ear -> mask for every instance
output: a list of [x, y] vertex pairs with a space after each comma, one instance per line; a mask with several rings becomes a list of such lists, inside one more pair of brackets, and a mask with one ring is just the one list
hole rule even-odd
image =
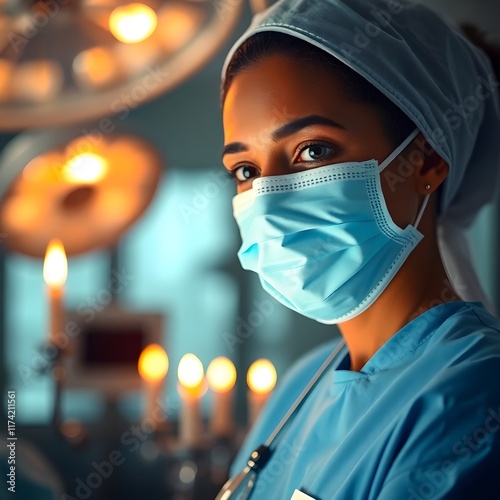
[[[442, 184], [449, 172], [449, 166], [439, 155], [426, 140], [421, 133], [417, 136], [416, 141], [420, 146], [424, 145], [420, 150], [422, 154], [422, 160], [416, 170], [415, 174], [416, 174], [415, 178], [418, 192], [422, 194], [429, 194], [434, 192]], [[430, 186], [430, 188], [426, 188], [426, 186]]]

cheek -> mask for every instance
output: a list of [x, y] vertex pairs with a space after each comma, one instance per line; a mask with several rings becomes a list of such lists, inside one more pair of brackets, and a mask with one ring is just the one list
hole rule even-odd
[[394, 161], [393, 163], [384, 169], [381, 174], [381, 182], [384, 198], [389, 212], [395, 224], [403, 229], [409, 224], [414, 224], [418, 208], [419, 198], [415, 183], [415, 178], [413, 174], [409, 172], [405, 174]]

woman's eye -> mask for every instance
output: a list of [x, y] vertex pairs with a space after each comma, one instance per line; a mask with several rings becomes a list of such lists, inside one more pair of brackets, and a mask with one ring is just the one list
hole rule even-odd
[[314, 145], [309, 145], [301, 150], [298, 157], [300, 161], [308, 162], [322, 159], [330, 154], [333, 150], [333, 148], [325, 146], [318, 144], [312, 144]]
[[232, 171], [232, 173], [235, 179], [239, 182], [244, 182], [258, 175], [256, 167], [252, 167], [247, 165], [243, 165], [236, 168]]

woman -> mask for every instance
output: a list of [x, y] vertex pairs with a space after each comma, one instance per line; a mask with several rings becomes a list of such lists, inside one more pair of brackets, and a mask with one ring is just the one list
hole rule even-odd
[[[249, 461], [242, 487], [252, 479], [246, 493], [234, 492], [234, 481], [219, 498], [243, 498], [251, 491], [251, 499], [355, 499], [500, 498], [500, 323], [485, 309], [462, 232], [482, 206], [498, 195], [500, 154], [500, 114], [498, 87], [487, 56], [436, 15], [412, 1], [322, 0], [282, 0], [258, 17], [230, 51], [223, 72], [224, 165], [236, 181], [238, 194], [234, 200], [234, 213], [244, 240], [238, 256], [244, 268], [258, 272], [263, 287], [283, 304], [308, 317], [339, 326], [343, 341], [325, 346], [304, 358], [291, 370], [255, 425], [235, 462], [233, 472], [244, 469], [251, 452], [263, 442], [267, 445]], [[287, 413], [299, 396], [302, 400], [290, 417]]]

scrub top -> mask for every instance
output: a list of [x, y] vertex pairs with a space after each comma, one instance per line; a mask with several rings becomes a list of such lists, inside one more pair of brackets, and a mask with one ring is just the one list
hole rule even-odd
[[[359, 371], [351, 371], [349, 355], [345, 347], [339, 368], [327, 370], [301, 407], [282, 432], [273, 454], [259, 475], [250, 499], [289, 500], [296, 489], [317, 500], [350, 500], [373, 499], [385, 500], [458, 499], [500, 499], [500, 322], [489, 314], [481, 303], [452, 302], [437, 305], [411, 321], [385, 343]], [[242, 470], [251, 452], [264, 442], [300, 392], [332, 350], [338, 340], [316, 350], [298, 362], [290, 371], [266, 406], [233, 464], [233, 474]]]

